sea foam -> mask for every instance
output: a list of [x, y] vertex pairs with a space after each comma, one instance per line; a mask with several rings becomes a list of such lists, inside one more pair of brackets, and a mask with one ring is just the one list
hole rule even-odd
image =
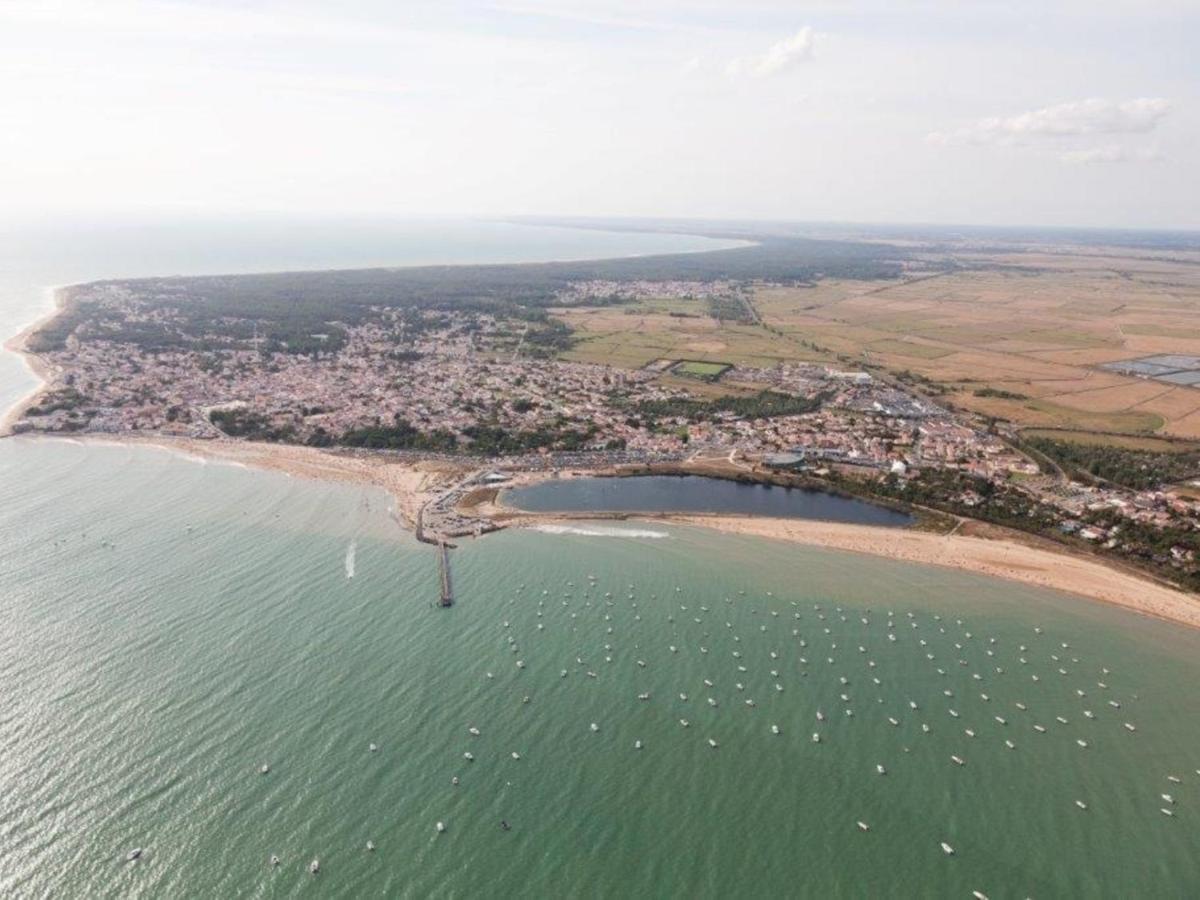
[[578, 526], [551, 524], [535, 525], [532, 530], [550, 534], [565, 534], [598, 537], [617, 537], [641, 539], [661, 539], [670, 537], [669, 532], [646, 529], [626, 528], [611, 526]]

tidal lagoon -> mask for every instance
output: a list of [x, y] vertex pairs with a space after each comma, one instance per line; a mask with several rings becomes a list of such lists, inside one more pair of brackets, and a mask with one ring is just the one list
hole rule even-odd
[[898, 527], [911, 524], [913, 518], [906, 513], [854, 498], [821, 491], [744, 482], [701, 476], [636, 476], [632, 477], [590, 477], [544, 480], [532, 485], [504, 492], [503, 499], [505, 503], [527, 511], [540, 512], [716, 513], [824, 520], [869, 525]]

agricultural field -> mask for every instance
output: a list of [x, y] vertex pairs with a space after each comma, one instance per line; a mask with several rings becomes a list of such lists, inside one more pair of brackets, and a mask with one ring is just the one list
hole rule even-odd
[[571, 327], [576, 341], [565, 358], [637, 368], [658, 359], [684, 359], [707, 363], [767, 368], [781, 361], [816, 361], [844, 367], [868, 367], [927, 379], [941, 400], [963, 409], [1011, 421], [1019, 427], [1065, 430], [1092, 434], [1200, 438], [1200, 387], [1152, 380], [1101, 367], [1108, 364], [1165, 354], [1200, 354], [1200, 255], [1067, 248], [993, 254], [952, 250], [915, 261], [904, 279], [862, 281], [832, 278], [795, 286], [758, 285], [750, 296], [763, 325], [723, 323], [702, 314], [698, 302], [649, 298], [624, 307], [555, 309], [553, 314]]
[[1087, 253], [965, 254], [953, 256], [964, 270], [888, 282], [825, 281], [814, 287], [762, 287], [753, 298], [766, 326], [827, 353], [896, 372], [911, 371], [933, 382], [946, 400], [962, 408], [1010, 420], [1020, 426], [1104, 432], [1200, 437], [1200, 388], [1148, 380], [1098, 368], [1104, 364], [1160, 354], [1200, 353], [1200, 265], [1184, 254], [1178, 260], [1091, 250]]

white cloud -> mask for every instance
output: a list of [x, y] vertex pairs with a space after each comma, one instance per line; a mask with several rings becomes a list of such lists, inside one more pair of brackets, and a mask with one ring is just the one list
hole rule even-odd
[[732, 59], [726, 68], [727, 74], [734, 78], [746, 74], [759, 78], [775, 75], [813, 58], [814, 34], [812, 27], [805, 26], [793, 35], [772, 45], [765, 53], [755, 57]]
[[1132, 162], [1160, 161], [1164, 156], [1155, 148], [1131, 148], [1113, 144], [1100, 146], [1065, 151], [1058, 156], [1060, 160], [1067, 163], [1081, 165]]
[[1103, 134], [1136, 134], [1151, 132], [1171, 110], [1171, 102], [1163, 98], [1139, 98], [1123, 101], [1092, 98], [1079, 101], [1064, 103], [1010, 116], [983, 118], [968, 126], [949, 132], [934, 132], [927, 136], [930, 141], [939, 144], [970, 143], [1016, 144], [1035, 139], [1051, 139]]

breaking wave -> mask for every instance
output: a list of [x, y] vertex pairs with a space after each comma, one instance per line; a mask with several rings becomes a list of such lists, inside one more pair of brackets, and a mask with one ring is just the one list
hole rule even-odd
[[669, 532], [647, 529], [627, 528], [612, 526], [577, 526], [553, 524], [535, 525], [532, 530], [550, 534], [565, 534], [596, 537], [619, 537], [641, 539], [661, 539], [670, 537]]

